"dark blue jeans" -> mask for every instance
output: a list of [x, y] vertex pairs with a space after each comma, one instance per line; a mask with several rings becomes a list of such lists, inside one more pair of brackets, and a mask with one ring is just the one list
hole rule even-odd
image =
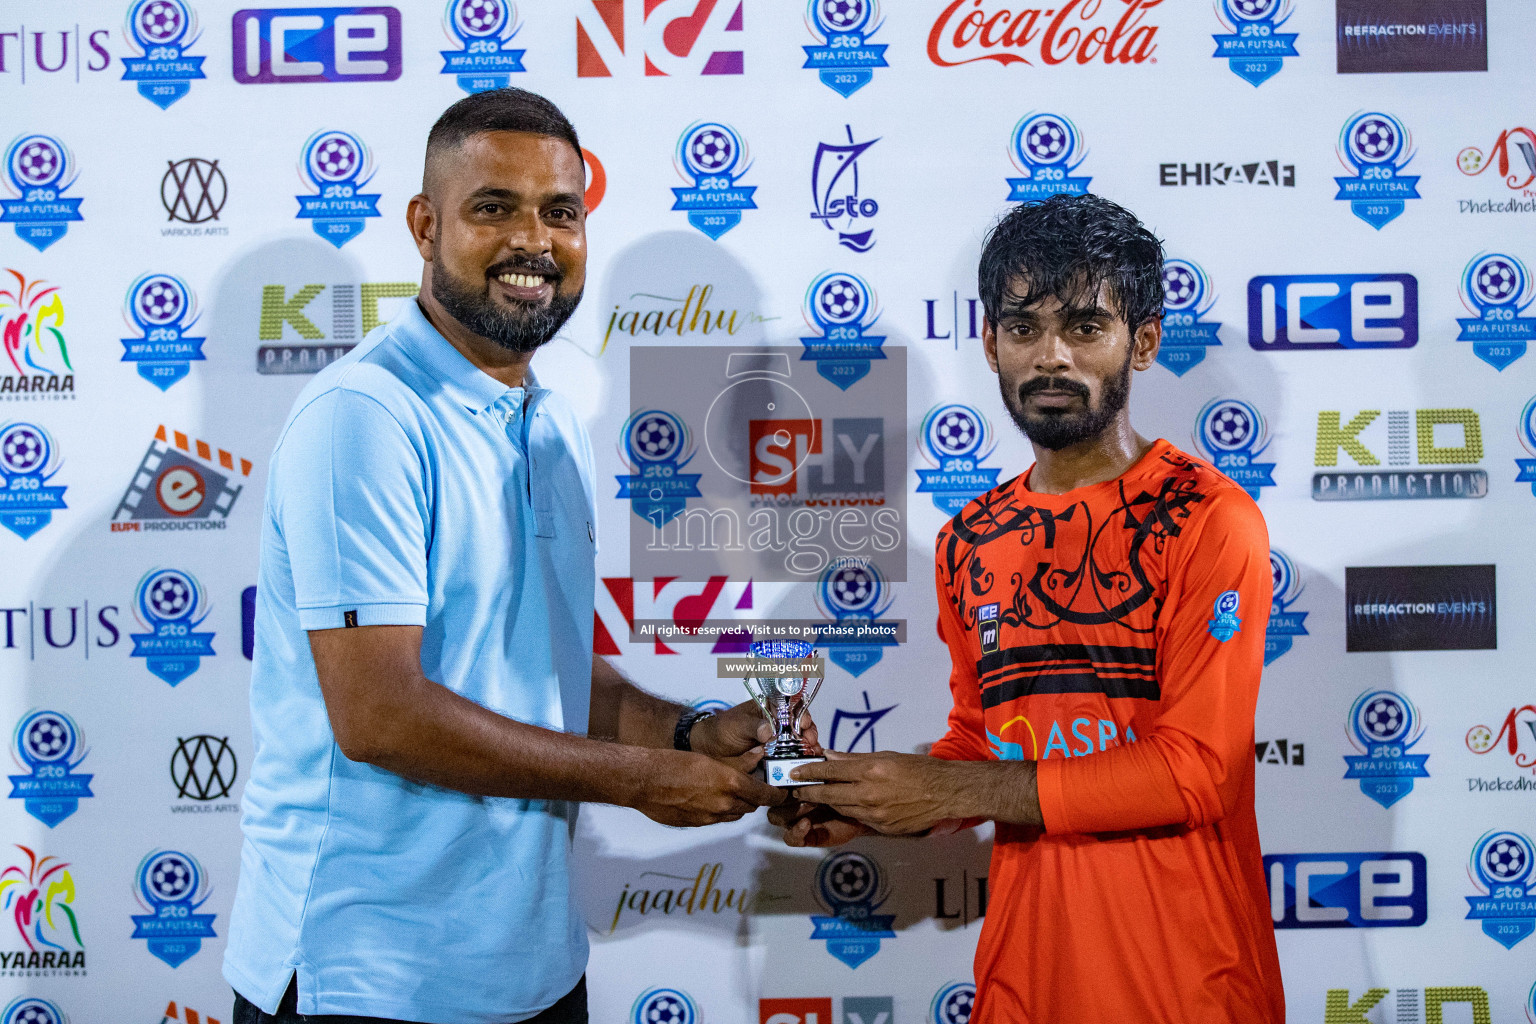
[[[297, 991], [296, 982], [291, 983], [275, 1015], [266, 1014], [236, 992], [232, 1024], [413, 1024], [407, 1022], [368, 1017], [337, 1015], [303, 1015], [296, 1012]], [[574, 988], [555, 1004], [521, 1024], [588, 1024], [587, 997], [584, 975]]]

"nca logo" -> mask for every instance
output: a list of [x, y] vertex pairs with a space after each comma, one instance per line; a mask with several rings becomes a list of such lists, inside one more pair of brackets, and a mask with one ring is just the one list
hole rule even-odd
[[884, 504], [884, 448], [883, 419], [870, 417], [843, 417], [825, 421], [812, 418], [749, 420], [751, 491], [753, 498], [777, 502], [801, 499], [814, 503], [833, 502], [840, 504]]
[[1248, 285], [1249, 346], [1260, 351], [1303, 351], [1414, 347], [1419, 338], [1417, 281], [1411, 274], [1266, 275], [1252, 278]]
[[1157, 25], [1144, 24], [1148, 11], [1160, 5], [1163, 0], [1067, 0], [1050, 8], [1023, 8], [1016, 10], [990, 4], [987, 0], [951, 0], [936, 18], [928, 37], [927, 54], [934, 65], [951, 67], [990, 59], [1004, 65], [1013, 63], [1055, 65], [1070, 61], [1083, 65], [1098, 60], [1106, 64], [1155, 63]]
[[744, 73], [742, 38], [745, 0], [642, 0], [615, 0], [585, 0], [576, 12], [577, 77], [604, 77], [642, 71], [647, 76], [690, 75], [740, 75]]
[[237, 11], [232, 18], [234, 79], [241, 84], [268, 84], [393, 81], [399, 78], [403, 69], [400, 12], [390, 6], [245, 9]]
[[[603, 656], [619, 656], [626, 652], [618, 640], [628, 642], [638, 620], [663, 620], [681, 628], [697, 628], [710, 618], [732, 618], [737, 610], [751, 610], [753, 606], [753, 582], [733, 583], [724, 576], [711, 576], [700, 590], [693, 590], [686, 582], [665, 578], [642, 582], [630, 577], [603, 577], [595, 611], [594, 653]], [[752, 636], [745, 627], [742, 632], [722, 634], [712, 647], [713, 654], [738, 654], [747, 652]], [[660, 639], [651, 640], [657, 655], [679, 654]]]

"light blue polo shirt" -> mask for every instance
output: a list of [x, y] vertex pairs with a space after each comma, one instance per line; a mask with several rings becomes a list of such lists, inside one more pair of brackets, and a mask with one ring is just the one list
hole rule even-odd
[[419, 783], [343, 756], [333, 737], [305, 631], [380, 624], [423, 625], [421, 665], [426, 677], [510, 719], [576, 734], [587, 733], [592, 653], [595, 530], [593, 457], [584, 428], [566, 403], [545, 388], [509, 389], [465, 360], [412, 303], [315, 378], [299, 396], [272, 456], [263, 521], [251, 700], [256, 752], [243, 798], [244, 844], [223, 975], [244, 996], [270, 1014], [297, 973], [300, 1013], [372, 1016], [433, 1024], [499, 1024], [536, 1015], [573, 989], [586, 967], [586, 930], [572, 896], [568, 865], [575, 806], [563, 802], [479, 797]]

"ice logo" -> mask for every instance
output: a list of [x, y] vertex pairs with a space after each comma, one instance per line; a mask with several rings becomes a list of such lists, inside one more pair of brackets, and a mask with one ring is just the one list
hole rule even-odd
[[1533, 877], [1536, 873], [1536, 849], [1529, 838], [1520, 833], [1504, 830], [1494, 830], [1484, 834], [1474, 845], [1469, 866], [1469, 874], [1481, 895], [1466, 897], [1470, 907], [1466, 919], [1480, 921], [1483, 933], [1510, 949], [1536, 931], [1536, 899], [1532, 899]]
[[0, 1014], [0, 1024], [68, 1024], [67, 1019], [60, 1008], [53, 1003], [42, 999], [23, 996], [10, 1002]]
[[1006, 179], [1010, 187], [1009, 201], [1020, 202], [1045, 199], [1057, 194], [1085, 194], [1088, 190], [1091, 176], [1073, 176], [1072, 172], [1084, 161], [1087, 152], [1082, 148], [1079, 131], [1069, 119], [1053, 113], [1033, 113], [1027, 115], [1016, 124], [1011, 137], [1010, 156], [1022, 177]]
[[990, 423], [978, 410], [964, 404], [941, 404], [931, 409], [922, 421], [918, 435], [918, 448], [923, 457], [937, 468], [916, 470], [920, 481], [917, 493], [929, 493], [936, 508], [950, 517], [958, 513], [972, 500], [995, 486], [1000, 469], [981, 465], [997, 447]]
[[884, 360], [886, 356], [882, 348], [885, 337], [865, 334], [879, 318], [878, 300], [873, 290], [859, 275], [843, 272], [826, 272], [817, 277], [807, 289], [803, 306], [803, 314], [808, 325], [821, 332], [818, 336], [801, 338], [804, 349], [800, 360], [814, 362], [820, 375], [844, 391], [869, 374], [871, 360]]
[[136, 927], [131, 939], [146, 939], [149, 952], [174, 969], [200, 951], [202, 939], [217, 937], [212, 926], [217, 915], [194, 913], [211, 895], [201, 865], [192, 856], [176, 851], [154, 851], [141, 861], [136, 873], [135, 894], [141, 906], [151, 913], [130, 916]]
[[1227, 59], [1232, 72], [1257, 87], [1282, 70], [1284, 57], [1299, 56], [1294, 45], [1298, 34], [1275, 31], [1287, 21], [1293, 12], [1292, 0], [1220, 0], [1216, 13], [1228, 32], [1214, 35], [1217, 48], [1212, 57]]
[[1429, 777], [1425, 765], [1429, 755], [1408, 753], [1422, 738], [1424, 728], [1416, 708], [1402, 695], [1386, 689], [1362, 693], [1351, 707], [1348, 722], [1349, 739], [1362, 755], [1344, 755], [1348, 768], [1344, 779], [1359, 780], [1362, 793], [1383, 806], [1390, 807], [1413, 790], [1413, 779]]
[[191, 574], [175, 569], [154, 569], [142, 578], [137, 591], [135, 615], [149, 632], [129, 634], [135, 643], [130, 656], [145, 658], [148, 671], [174, 687], [197, 671], [202, 657], [216, 655], [211, 643], [216, 633], [196, 631], [209, 614], [202, 588]]
[[1303, 623], [1309, 612], [1289, 610], [1305, 589], [1295, 564], [1282, 552], [1272, 549], [1270, 553], [1273, 593], [1271, 608], [1266, 628], [1264, 662], [1266, 666], [1291, 650], [1295, 637], [1309, 635]]
[[200, 317], [194, 293], [182, 279], [166, 274], [152, 273], [141, 276], [129, 288], [125, 303], [125, 317], [140, 333], [139, 338], [121, 339], [126, 349], [121, 361], [136, 363], [140, 376], [164, 391], [189, 374], [190, 362], [206, 360], [201, 348], [206, 337], [192, 337], [185, 335]]
[[1208, 279], [1202, 268], [1192, 261], [1181, 259], [1166, 259], [1162, 276], [1165, 294], [1162, 323], [1164, 332], [1156, 361], [1180, 377], [1204, 360], [1207, 348], [1221, 345], [1218, 335], [1220, 323], [1200, 319], [1216, 304]]
[[15, 422], [0, 426], [0, 520], [0, 524], [25, 540], [50, 523], [52, 512], [67, 508], [63, 498], [66, 487], [47, 485], [63, 463], [50, 436], [43, 428], [29, 423]]
[[471, 94], [509, 86], [509, 74], [525, 72], [521, 59], [527, 50], [509, 48], [508, 44], [521, 28], [515, 5], [509, 0], [449, 0], [444, 14], [444, 29], [450, 40], [457, 40], [462, 49], [439, 51], [445, 62], [440, 73], [456, 75], [459, 87]]
[[846, 98], [872, 81], [873, 69], [888, 67], [884, 55], [887, 45], [866, 42], [883, 24], [877, 0], [809, 0], [805, 18], [808, 29], [823, 40], [820, 44], [803, 46], [807, 58], [802, 68], [817, 70], [822, 83]]
[[969, 1024], [974, 1006], [976, 991], [975, 986], [968, 982], [954, 982], [944, 986], [935, 995], [930, 1007], [929, 1024]]
[[896, 645], [894, 624], [881, 621], [880, 617], [891, 607], [895, 597], [886, 597], [888, 583], [874, 563], [856, 557], [832, 561], [819, 577], [816, 595], [817, 605], [824, 617], [832, 620], [830, 625], [819, 627], [816, 642], [828, 649], [829, 660], [857, 677], [882, 660], [883, 647]]
[[1263, 487], [1275, 485], [1272, 474], [1276, 464], [1260, 462], [1258, 458], [1269, 446], [1269, 433], [1263, 416], [1249, 403], [1234, 399], [1215, 399], [1206, 405], [1197, 416], [1195, 441], [1215, 467], [1241, 486], [1250, 496], [1257, 500]]
[[890, 888], [877, 862], [862, 853], [846, 851], [829, 854], [818, 868], [816, 879], [817, 897], [831, 915], [814, 915], [810, 918], [814, 926], [812, 941], [826, 941], [829, 954], [855, 969], [879, 952], [882, 939], [896, 937], [892, 927], [896, 915], [873, 913], [889, 898]]
[[741, 186], [736, 183], [751, 167], [750, 155], [743, 140], [731, 127], [715, 122], [698, 122], [682, 132], [675, 155], [675, 167], [680, 177], [695, 182], [692, 187], [672, 187], [675, 199], [671, 210], [686, 211], [689, 223], [713, 240], [740, 224], [742, 210], [757, 209], [753, 196], [757, 186]]
[[295, 218], [311, 220], [314, 233], [339, 248], [366, 229], [366, 218], [380, 216], [376, 206], [381, 195], [361, 193], [374, 174], [371, 153], [356, 136], [341, 131], [323, 130], [312, 135], [303, 147], [301, 173], [308, 178], [316, 194], [296, 196], [300, 208]]
[[631, 1010], [630, 1024], [699, 1024], [701, 1018], [697, 1006], [691, 997], [678, 989], [658, 987], [646, 990], [637, 999]]
[[688, 497], [702, 497], [697, 485], [703, 474], [679, 472], [696, 455], [696, 447], [690, 430], [678, 415], [651, 408], [634, 414], [621, 427], [621, 453], [633, 472], [617, 476], [620, 488], [616, 498], [629, 499], [634, 514], [650, 523], [658, 530], [685, 510]]
[[188, 94], [191, 80], [205, 79], [202, 64], [205, 57], [185, 54], [185, 49], [196, 43], [200, 36], [194, 12], [181, 0], [139, 0], [129, 7], [126, 19], [127, 32], [139, 55], [121, 58], [125, 69], [121, 80], [136, 82], [139, 94], [163, 110]]
[[19, 198], [11, 200], [0, 200], [0, 223], [14, 223], [15, 234], [41, 252], [66, 235], [69, 222], [84, 220], [78, 210], [84, 198], [63, 196], [77, 178], [72, 154], [61, 141], [48, 135], [33, 134], [17, 137], [6, 151], [5, 166], [11, 188]]
[[8, 776], [12, 784], [10, 799], [22, 799], [25, 812], [52, 828], [76, 812], [79, 799], [95, 796], [90, 790], [91, 774], [73, 774], [87, 755], [81, 731], [70, 717], [58, 711], [38, 710], [26, 715], [19, 721], [13, 737], [13, 758], [28, 774]]
[[1337, 149], [1340, 162], [1353, 171], [1353, 175], [1334, 178], [1340, 189], [1334, 199], [1349, 202], [1353, 214], [1378, 230], [1404, 212], [1405, 200], [1421, 198], [1415, 190], [1419, 177], [1399, 173], [1414, 157], [1411, 136], [1399, 120], [1385, 113], [1370, 112], [1356, 115], [1346, 122], [1340, 134]]
[[1536, 338], [1536, 317], [1522, 316], [1536, 298], [1536, 291], [1529, 272], [1519, 259], [1505, 254], [1494, 253], [1477, 256], [1466, 266], [1461, 283], [1462, 304], [1475, 316], [1456, 319], [1461, 329], [1457, 340], [1471, 342], [1476, 356], [1500, 371], [1526, 353], [1528, 342]]

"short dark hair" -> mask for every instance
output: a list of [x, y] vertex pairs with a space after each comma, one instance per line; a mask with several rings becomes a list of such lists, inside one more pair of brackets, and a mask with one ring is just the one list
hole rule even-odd
[[557, 106], [541, 95], [519, 88], [500, 88], [473, 94], [456, 102], [444, 111], [429, 132], [426, 149], [426, 161], [429, 167], [435, 154], [455, 148], [474, 135], [489, 132], [521, 132], [565, 140], [581, 156], [581, 147], [574, 126]]
[[[979, 294], [988, 322], [995, 328], [1004, 309], [1027, 308], [1052, 295], [1068, 308], [1092, 307], [1101, 284], [1108, 283], [1115, 311], [1132, 329], [1161, 316], [1164, 300], [1162, 273], [1164, 255], [1161, 243], [1131, 212], [1111, 201], [1093, 194], [1062, 194], [1020, 205], [1003, 216], [986, 236], [978, 270]], [[1021, 276], [1028, 290], [1023, 295], [1010, 291], [1010, 283]]]

